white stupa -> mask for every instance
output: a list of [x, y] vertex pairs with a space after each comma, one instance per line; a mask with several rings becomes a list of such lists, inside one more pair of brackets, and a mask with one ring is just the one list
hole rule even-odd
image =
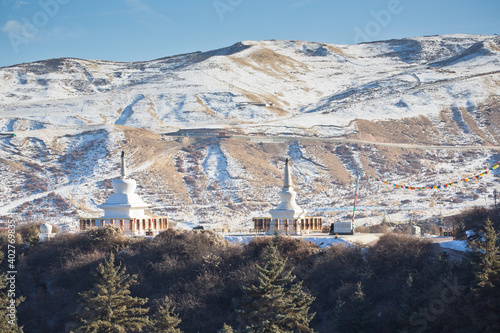
[[301, 217], [305, 212], [302, 208], [297, 205], [296, 200], [296, 193], [293, 189], [293, 185], [291, 176], [289, 168], [289, 162], [288, 157], [285, 161], [285, 166], [283, 186], [282, 190], [279, 194], [281, 201], [280, 205], [275, 209], [270, 210], [270, 213], [273, 219], [295, 219]]
[[151, 206], [145, 202], [135, 192], [137, 185], [136, 181], [127, 177], [124, 152], [122, 150], [121, 157], [121, 178], [113, 180], [112, 184], [114, 192], [109, 197], [105, 203], [97, 206], [104, 210], [104, 217], [96, 218], [80, 217], [80, 230], [84, 231], [91, 227], [96, 227], [100, 228], [108, 225], [112, 225], [120, 227], [125, 235], [135, 236], [138, 235], [153, 236], [168, 228], [168, 218], [159, 216], [150, 216], [145, 213], [145, 209]]
[[105, 203], [98, 206], [100, 208], [105, 210], [104, 218], [141, 218], [145, 216], [144, 210], [150, 206], [143, 201], [135, 192], [137, 185], [136, 181], [127, 177], [124, 157], [124, 153], [122, 150], [121, 159], [121, 178], [119, 179], [113, 180], [112, 184], [114, 192]]
[[293, 189], [292, 177], [290, 171], [289, 160], [286, 158], [285, 165], [283, 187], [279, 194], [281, 201], [277, 208], [270, 210], [271, 217], [253, 217], [254, 229], [255, 233], [264, 232], [269, 235], [276, 233], [290, 235], [299, 235], [313, 233], [322, 231], [323, 218], [319, 216], [306, 216], [304, 210], [296, 204], [296, 193]]
[[45, 223], [40, 226], [39, 241], [42, 242], [48, 240], [49, 240], [57, 234], [52, 233], [52, 225]]

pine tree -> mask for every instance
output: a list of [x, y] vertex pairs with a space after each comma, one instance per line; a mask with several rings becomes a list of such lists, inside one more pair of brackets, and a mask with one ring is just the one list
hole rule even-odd
[[352, 332], [362, 333], [367, 332], [371, 332], [368, 325], [369, 320], [368, 315], [368, 310], [369, 306], [364, 292], [362, 283], [359, 282], [354, 285], [352, 285], [353, 291], [345, 301], [344, 301], [338, 296], [335, 308], [334, 316], [335, 328], [335, 332], [339, 332], [343, 333]]
[[399, 309], [397, 317], [398, 326], [401, 328], [401, 332], [408, 332], [410, 329], [409, 323], [409, 319], [412, 313], [415, 309], [415, 300], [416, 295], [413, 278], [413, 276], [410, 272], [407, 279], [404, 287], [401, 292], [399, 303]]
[[[3, 273], [4, 274], [0, 274], [0, 314], [1, 318], [0, 323], [0, 332], [5, 333], [23, 333], [23, 328], [18, 326], [17, 317], [17, 313], [12, 313], [9, 307], [13, 307], [11, 301], [13, 298], [9, 297], [8, 293], [4, 292], [8, 285], [7, 274]], [[17, 307], [21, 303], [24, 298], [19, 298], [15, 299], [14, 306]], [[4, 254], [0, 251], [0, 263], [3, 262]]]
[[358, 282], [356, 285], [356, 289], [353, 295], [351, 295], [352, 307], [352, 321], [350, 327], [350, 331], [359, 333], [368, 332], [367, 328], [368, 306], [365, 293], [364, 294], [362, 283]]
[[477, 332], [500, 332], [500, 326], [500, 293], [499, 289], [500, 285], [500, 251], [497, 242], [499, 234], [493, 226], [491, 220], [487, 219], [484, 226], [483, 237], [470, 243], [469, 246], [473, 251], [471, 258], [471, 262], [475, 278], [471, 287], [472, 295], [472, 303], [468, 314]]
[[223, 328], [218, 331], [217, 333], [234, 333], [234, 332], [233, 328], [225, 323], [224, 324]]
[[344, 316], [345, 302], [338, 296], [337, 296], [334, 309], [333, 318], [333, 324], [335, 328], [334, 332], [341, 332], [341, 329], [344, 323], [343, 322]]
[[80, 320], [80, 325], [76, 332], [88, 333], [143, 332], [143, 329], [151, 323], [147, 314], [150, 309], [142, 307], [148, 300], [137, 297], [131, 297], [129, 288], [133, 284], [137, 282], [137, 276], [126, 274], [126, 268], [121, 265], [115, 266], [115, 258], [112, 253], [109, 259], [99, 265], [94, 275], [98, 280], [93, 289], [80, 293], [81, 298], [80, 302], [83, 306], [83, 311], [75, 316]]
[[279, 237], [275, 236], [272, 244], [268, 246], [264, 259], [263, 266], [257, 265], [258, 273], [258, 284], [243, 287], [244, 295], [243, 299], [237, 302], [240, 307], [237, 311], [239, 322], [243, 332], [277, 332], [314, 332], [308, 325], [314, 316], [308, 312], [314, 298], [303, 291], [301, 283], [293, 283], [295, 278], [290, 271], [285, 271], [286, 262], [279, 257], [278, 248]]
[[490, 219], [488, 218], [485, 223], [483, 236], [484, 237], [470, 243], [469, 247], [474, 251], [474, 255], [472, 261], [474, 268], [476, 284], [477, 288], [493, 288], [499, 279], [500, 267], [500, 251], [497, 242], [499, 234], [495, 229]]
[[25, 244], [31, 247], [39, 243], [39, 231], [37, 227], [34, 227], [36, 226], [32, 224], [28, 232], [27, 236], [25, 240]]
[[[286, 316], [283, 321], [283, 326], [289, 328], [293, 332], [313, 332], [313, 330], [309, 328], [309, 324], [315, 315], [315, 313], [309, 313], [310, 306], [314, 300], [314, 297], [304, 291], [302, 285], [302, 281], [300, 281], [291, 285], [287, 292], [288, 304], [285, 310]], [[295, 279], [294, 275], [290, 283]]]
[[158, 333], [183, 333], [177, 326], [181, 323], [181, 319], [179, 317], [175, 312], [175, 307], [173, 307], [171, 302], [167, 295], [163, 300], [159, 303], [157, 311], [153, 317], [152, 321], [153, 323], [153, 332]]

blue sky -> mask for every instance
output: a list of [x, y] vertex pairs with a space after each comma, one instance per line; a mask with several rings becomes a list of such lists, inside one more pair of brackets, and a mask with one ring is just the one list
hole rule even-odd
[[192, 0], [100, 0], [0, 0], [0, 67], [58, 57], [68, 57], [122, 61], [149, 60], [177, 54], [221, 48], [243, 40], [289, 39], [314, 41], [338, 44], [353, 44], [358, 42], [430, 35], [459, 33], [482, 34], [500, 34], [500, 1], [494, 0], [351, 0]]

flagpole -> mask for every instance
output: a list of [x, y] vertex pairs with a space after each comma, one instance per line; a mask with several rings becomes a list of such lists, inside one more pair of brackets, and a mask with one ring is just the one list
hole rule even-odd
[[356, 207], [358, 199], [359, 180], [361, 175], [360, 172], [357, 172], [356, 185], [355, 190], [355, 194], [353, 210], [352, 219], [351, 229], [351, 233], [354, 234], [354, 230]]
[[493, 192], [494, 196], [494, 209], [497, 210], [497, 192], [495, 188]]

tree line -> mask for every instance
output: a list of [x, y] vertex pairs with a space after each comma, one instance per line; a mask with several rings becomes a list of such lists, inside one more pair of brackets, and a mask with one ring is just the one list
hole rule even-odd
[[[256, 237], [247, 245], [231, 244], [218, 235], [208, 231], [185, 231], [167, 230], [153, 239], [138, 239], [123, 237], [118, 229], [111, 227], [91, 230], [78, 235], [62, 235], [40, 244], [31, 229], [20, 230], [18, 268], [18, 322], [13, 326], [0, 326], [3, 332], [279, 332], [500, 332], [500, 279], [499, 224], [498, 215], [471, 210], [456, 218], [461, 229], [475, 228], [479, 236], [469, 242], [470, 251], [460, 260], [453, 260], [434, 251], [429, 241], [406, 235], [387, 233], [372, 247], [338, 245], [323, 249], [311, 243], [289, 237]], [[6, 294], [1, 292], [0, 310], [5, 314]], [[5, 290], [5, 273], [0, 278], [0, 289]], [[5, 238], [1, 233], [0, 240], [4, 245]]]

